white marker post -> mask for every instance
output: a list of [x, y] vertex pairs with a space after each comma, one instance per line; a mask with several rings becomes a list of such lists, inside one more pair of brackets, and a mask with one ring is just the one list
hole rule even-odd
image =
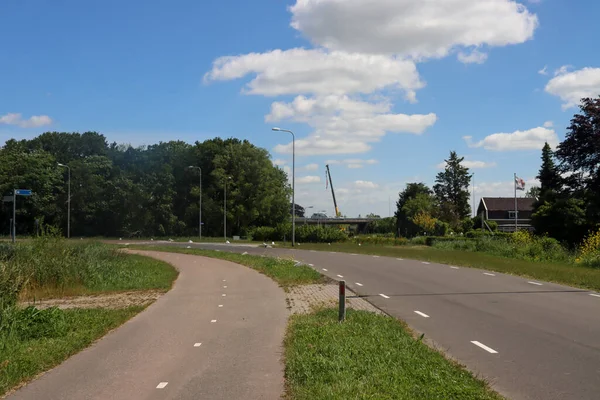
[[343, 322], [345, 320], [346, 312], [346, 284], [344, 280], [343, 280], [339, 282], [339, 322]]

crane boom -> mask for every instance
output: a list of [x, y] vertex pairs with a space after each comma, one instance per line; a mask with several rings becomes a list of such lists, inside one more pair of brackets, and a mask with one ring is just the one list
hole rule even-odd
[[341, 214], [338, 208], [336, 199], [335, 195], [332, 181], [330, 172], [329, 165], [326, 165], [326, 169], [329, 182], [331, 189], [334, 204], [335, 212], [335, 216], [338, 217], [341, 215]]

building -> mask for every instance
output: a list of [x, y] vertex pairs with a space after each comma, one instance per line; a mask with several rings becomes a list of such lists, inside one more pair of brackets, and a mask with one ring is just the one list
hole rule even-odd
[[482, 197], [477, 210], [478, 215], [483, 217], [485, 221], [495, 221], [498, 225], [498, 231], [511, 232], [515, 231], [515, 218], [517, 222], [518, 229], [534, 230], [531, 224], [531, 218], [533, 211], [534, 198], [529, 198], [523, 197], [517, 198], [517, 211], [515, 211], [515, 201], [514, 197]]

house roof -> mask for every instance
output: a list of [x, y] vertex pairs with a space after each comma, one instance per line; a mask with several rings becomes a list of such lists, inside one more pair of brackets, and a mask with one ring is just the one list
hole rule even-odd
[[[515, 211], [515, 201], [514, 197], [483, 197], [482, 201], [488, 211]], [[517, 209], [520, 211], [532, 211], [535, 200], [534, 198], [518, 197], [517, 200]]]

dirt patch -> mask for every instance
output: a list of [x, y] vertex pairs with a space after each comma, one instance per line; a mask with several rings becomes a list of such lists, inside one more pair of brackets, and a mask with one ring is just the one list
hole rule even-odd
[[[296, 314], [310, 313], [313, 309], [323, 307], [338, 307], [338, 296], [339, 289], [337, 284], [313, 284], [311, 285], [301, 285], [290, 288], [287, 294], [287, 303], [291, 313]], [[348, 289], [346, 289], [346, 307], [358, 310], [363, 310], [383, 314], [383, 312], [365, 300], [360, 298], [355, 298], [356, 294]]]
[[63, 309], [80, 308], [107, 308], [112, 309], [125, 308], [133, 306], [145, 306], [150, 304], [159, 298], [164, 292], [156, 290], [150, 290], [148, 291], [138, 291], [126, 292], [88, 296], [80, 296], [57, 299], [53, 299], [37, 301], [30, 301], [19, 303], [24, 307], [32, 305], [40, 309], [55, 307]]

